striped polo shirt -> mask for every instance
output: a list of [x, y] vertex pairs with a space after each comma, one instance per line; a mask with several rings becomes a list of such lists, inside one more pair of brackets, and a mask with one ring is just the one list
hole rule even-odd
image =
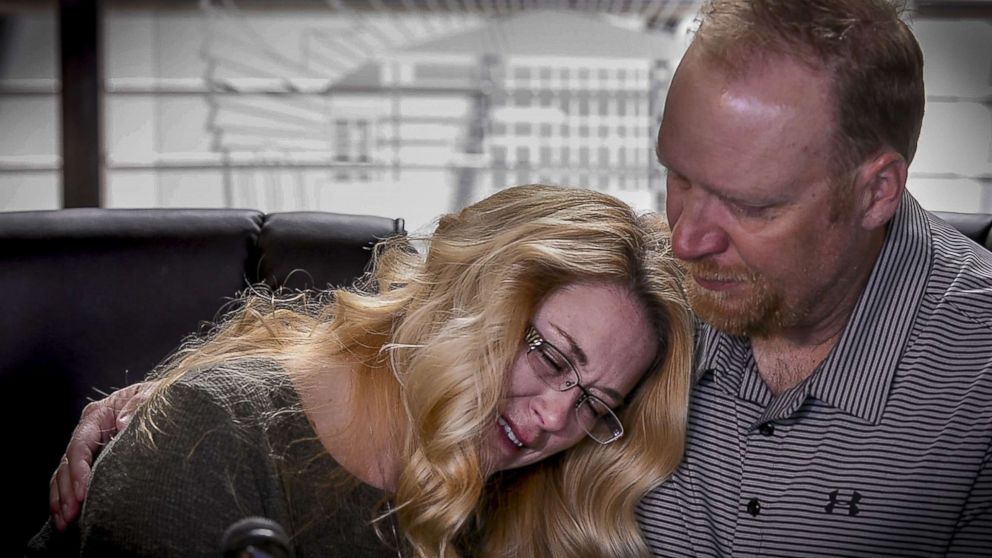
[[992, 255], [923, 209], [906, 193], [891, 224], [876, 266], [835, 348], [806, 381], [775, 397], [760, 379], [748, 338], [728, 336], [703, 325], [697, 340], [696, 379], [692, 399], [685, 461], [671, 478], [644, 499], [636, 512], [646, 539], [657, 556], [992, 556], [992, 269]]

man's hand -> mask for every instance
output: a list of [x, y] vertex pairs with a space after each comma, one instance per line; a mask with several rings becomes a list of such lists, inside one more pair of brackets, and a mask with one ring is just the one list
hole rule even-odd
[[82, 503], [85, 498], [92, 465], [96, 456], [109, 441], [128, 424], [137, 408], [149, 397], [156, 386], [155, 382], [141, 382], [113, 392], [103, 399], [91, 402], [83, 410], [80, 421], [73, 432], [65, 453], [50, 481], [50, 509], [56, 528], [61, 531], [78, 518]]

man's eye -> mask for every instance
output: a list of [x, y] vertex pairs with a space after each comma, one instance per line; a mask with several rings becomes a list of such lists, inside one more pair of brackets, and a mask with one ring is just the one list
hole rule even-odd
[[758, 218], [767, 216], [772, 206], [765, 205], [754, 205], [743, 203], [734, 202], [729, 204], [729, 206], [732, 212], [740, 216]]

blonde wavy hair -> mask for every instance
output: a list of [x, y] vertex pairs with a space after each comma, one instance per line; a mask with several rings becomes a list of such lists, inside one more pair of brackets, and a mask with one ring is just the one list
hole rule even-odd
[[[650, 555], [633, 517], [638, 499], [669, 476], [680, 461], [684, 445], [690, 377], [693, 323], [681, 289], [681, 272], [670, 252], [669, 235], [663, 221], [655, 214], [640, 215], [618, 199], [595, 191], [538, 185], [508, 188], [455, 214], [443, 215], [421, 251], [412, 249], [411, 239], [391, 239], [377, 249], [372, 270], [357, 286], [316, 297], [246, 296], [241, 306], [204, 339], [187, 344], [161, 367], [162, 389], [187, 371], [241, 356], [277, 359], [299, 380], [321, 373], [328, 360], [344, 356], [359, 365], [354, 384], [354, 408], [369, 410], [353, 421], [369, 424], [372, 432], [392, 433], [404, 464], [393, 498], [396, 518], [416, 556], [570, 556], [622, 557]], [[570, 283], [609, 281], [626, 286], [643, 308], [661, 343], [654, 362], [618, 413], [625, 426], [624, 438], [605, 446], [588, 439], [551, 458], [523, 469], [490, 475], [482, 459], [485, 436], [491, 431], [507, 389], [507, 372], [521, 349], [525, 329], [540, 302], [553, 291]]]

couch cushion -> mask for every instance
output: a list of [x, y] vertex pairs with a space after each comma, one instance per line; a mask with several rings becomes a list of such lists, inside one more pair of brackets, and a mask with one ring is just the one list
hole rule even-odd
[[261, 253], [257, 277], [272, 286], [299, 289], [321, 289], [331, 286], [347, 286], [368, 266], [372, 248], [377, 241], [404, 232], [404, 220], [372, 216], [352, 215], [322, 212], [286, 212], [267, 215], [263, 224], [258, 243]]

